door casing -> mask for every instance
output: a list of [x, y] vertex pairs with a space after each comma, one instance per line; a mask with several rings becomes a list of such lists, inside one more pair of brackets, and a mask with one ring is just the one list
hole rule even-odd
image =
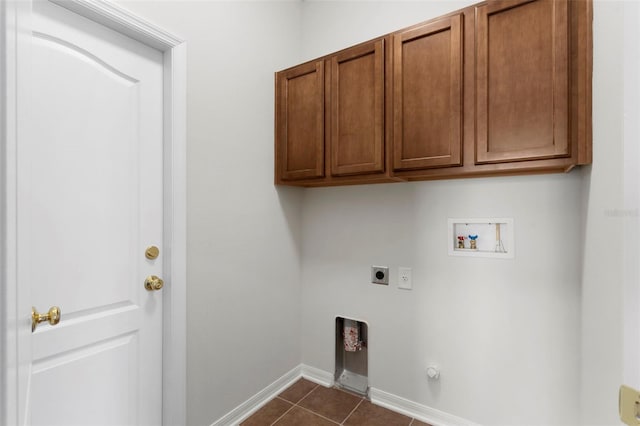
[[[163, 172], [165, 185], [163, 197], [164, 223], [164, 258], [166, 286], [163, 295], [163, 425], [186, 424], [186, 42], [160, 28], [105, 0], [49, 0], [74, 12], [157, 49], [163, 53], [163, 93], [164, 109]], [[26, 394], [30, 354], [30, 321], [29, 288], [17, 287], [17, 216], [16, 203], [17, 189], [16, 148], [20, 142], [22, 126], [27, 126], [25, 96], [29, 89], [29, 58], [31, 34], [31, 9], [33, 1], [47, 0], [9, 0], [0, 2], [0, 45], [5, 54], [0, 57], [0, 273], [0, 425], [19, 425], [26, 420], [24, 398]]]

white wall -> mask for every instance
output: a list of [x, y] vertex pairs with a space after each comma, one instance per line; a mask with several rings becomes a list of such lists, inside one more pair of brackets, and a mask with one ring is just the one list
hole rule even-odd
[[428, 0], [408, 1], [398, 0], [376, 1], [359, 1], [305, 0], [303, 4], [303, 22], [302, 29], [303, 59], [309, 60], [397, 30], [468, 6], [478, 2], [471, 0]]
[[[333, 321], [337, 314], [368, 320], [370, 327], [370, 386], [482, 424], [524, 424], [565, 425], [578, 423], [580, 378], [581, 217], [583, 174], [577, 171], [571, 174], [425, 182], [306, 190], [303, 205], [303, 362], [326, 371], [333, 371]], [[472, 2], [306, 2], [303, 11], [303, 56], [308, 59], [450, 11]], [[461, 258], [447, 256], [447, 217], [513, 217], [515, 221], [516, 258], [512, 260]], [[370, 265], [388, 265], [391, 269], [391, 285], [387, 287], [368, 284]], [[397, 266], [413, 267], [414, 291], [397, 289]], [[443, 373], [439, 382], [428, 382], [425, 371], [428, 361], [440, 364]]]
[[[625, 187], [624, 192], [626, 217], [624, 226], [625, 256], [624, 260], [625, 270], [625, 288], [623, 293], [625, 314], [624, 321], [624, 354], [625, 360], [624, 383], [640, 390], [640, 319], [640, 263], [636, 260], [640, 259], [640, 249], [639, 245], [640, 235], [640, 171], [637, 166], [640, 162], [640, 148], [638, 144], [638, 134], [640, 134], [640, 39], [640, 2], [626, 2], [624, 6], [624, 141]], [[638, 238], [627, 238], [626, 235], [636, 235]]]
[[[189, 40], [188, 192], [189, 228], [188, 408], [190, 425], [209, 425], [301, 361], [331, 372], [333, 368], [333, 320], [336, 315], [352, 315], [371, 322], [371, 386], [484, 424], [616, 424], [617, 387], [622, 375], [622, 305], [623, 255], [620, 243], [624, 220], [610, 212], [625, 205], [622, 133], [622, 24], [625, 14], [619, 3], [595, 1], [594, 120], [594, 165], [568, 174], [316, 189], [274, 188], [272, 184], [273, 140], [273, 72], [472, 3], [474, 1], [354, 2], [274, 2], [142, 1], [118, 0], [128, 8]], [[513, 216], [517, 249], [514, 261], [447, 257], [445, 243], [447, 216]], [[392, 267], [391, 287], [368, 285], [369, 265], [386, 264]], [[395, 288], [397, 266], [414, 267], [414, 291], [402, 291]], [[431, 383], [425, 378], [426, 362], [437, 362], [442, 368], [441, 382]]]
[[[584, 260], [582, 294], [582, 372], [581, 377], [582, 399], [582, 424], [599, 425], [619, 424], [618, 415], [618, 389], [623, 381], [623, 281], [630, 276], [625, 271], [625, 253], [628, 266], [637, 265], [638, 259], [628, 257], [633, 253], [630, 249], [637, 245], [637, 234], [625, 233], [625, 227], [637, 222], [638, 218], [628, 216], [629, 206], [625, 204], [625, 187], [629, 188], [630, 180], [625, 180], [625, 167], [628, 172], [638, 168], [637, 159], [625, 162], [626, 154], [623, 141], [623, 110], [625, 53], [623, 40], [625, 16], [625, 3], [616, 1], [595, 1], [594, 6], [594, 64], [593, 87], [593, 165], [584, 172]], [[637, 135], [626, 143], [637, 145]]]
[[[578, 407], [580, 340], [580, 221], [581, 177], [579, 173], [564, 175], [534, 176], [320, 189], [305, 192], [303, 215], [303, 362], [326, 371], [333, 371], [333, 320], [337, 314], [363, 319], [369, 322], [370, 386], [482, 424], [573, 424]], [[449, 257], [447, 253], [447, 217], [513, 217], [515, 221], [516, 256], [514, 260]], [[390, 287], [369, 284], [369, 265], [388, 265], [391, 269]], [[414, 291], [397, 289], [397, 266], [412, 266]], [[443, 373], [439, 382], [428, 382], [425, 371], [428, 361], [440, 365]]]
[[123, 1], [121, 5], [188, 40], [188, 365], [187, 404], [189, 425], [209, 425], [300, 363], [299, 321], [300, 279], [300, 190], [273, 187], [273, 72], [299, 61], [300, 4], [295, 2], [146, 2]]

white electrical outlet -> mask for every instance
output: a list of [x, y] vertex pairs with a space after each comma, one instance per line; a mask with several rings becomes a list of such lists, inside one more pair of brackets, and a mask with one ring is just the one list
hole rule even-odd
[[412, 290], [412, 269], [408, 267], [398, 267], [398, 288], [403, 289]]

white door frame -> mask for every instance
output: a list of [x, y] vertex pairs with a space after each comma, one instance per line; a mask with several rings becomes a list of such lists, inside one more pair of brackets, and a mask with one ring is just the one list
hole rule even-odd
[[[164, 278], [167, 283], [163, 292], [163, 425], [186, 425], [186, 42], [135, 16], [128, 11], [105, 0], [49, 0], [59, 5], [146, 44], [163, 52], [164, 71], [164, 195]], [[0, 50], [5, 52], [0, 58], [0, 296], [0, 425], [17, 425], [25, 421], [24, 398], [28, 386], [29, 352], [22, 349], [30, 347], [30, 318], [29, 289], [17, 287], [17, 218], [16, 203], [17, 189], [16, 148], [19, 143], [27, 109], [24, 100], [29, 89], [29, 57], [31, 33], [31, 8], [34, 0], [0, 0]]]

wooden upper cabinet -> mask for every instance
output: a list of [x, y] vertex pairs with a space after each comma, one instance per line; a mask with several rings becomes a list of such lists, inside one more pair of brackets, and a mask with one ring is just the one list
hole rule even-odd
[[276, 184], [319, 186], [482, 176], [491, 176], [568, 171], [578, 165], [592, 163], [591, 99], [592, 95], [592, 0], [489, 0], [276, 73]]
[[324, 60], [318, 60], [295, 67], [277, 74], [276, 83], [276, 183], [280, 180], [301, 180], [325, 177], [324, 164], [325, 143], [324, 102]]
[[463, 15], [459, 14], [441, 19], [426, 25], [393, 34], [393, 168], [397, 171], [461, 165], [463, 108], [462, 93]]
[[569, 132], [569, 53], [568, 0], [498, 0], [476, 7], [476, 132], [476, 163], [480, 164], [567, 157], [571, 155]]
[[331, 175], [336, 176], [376, 173], [384, 172], [385, 123], [385, 49], [384, 38], [373, 42], [348, 49], [333, 56], [328, 59], [330, 76], [328, 80], [330, 95], [330, 127]]

